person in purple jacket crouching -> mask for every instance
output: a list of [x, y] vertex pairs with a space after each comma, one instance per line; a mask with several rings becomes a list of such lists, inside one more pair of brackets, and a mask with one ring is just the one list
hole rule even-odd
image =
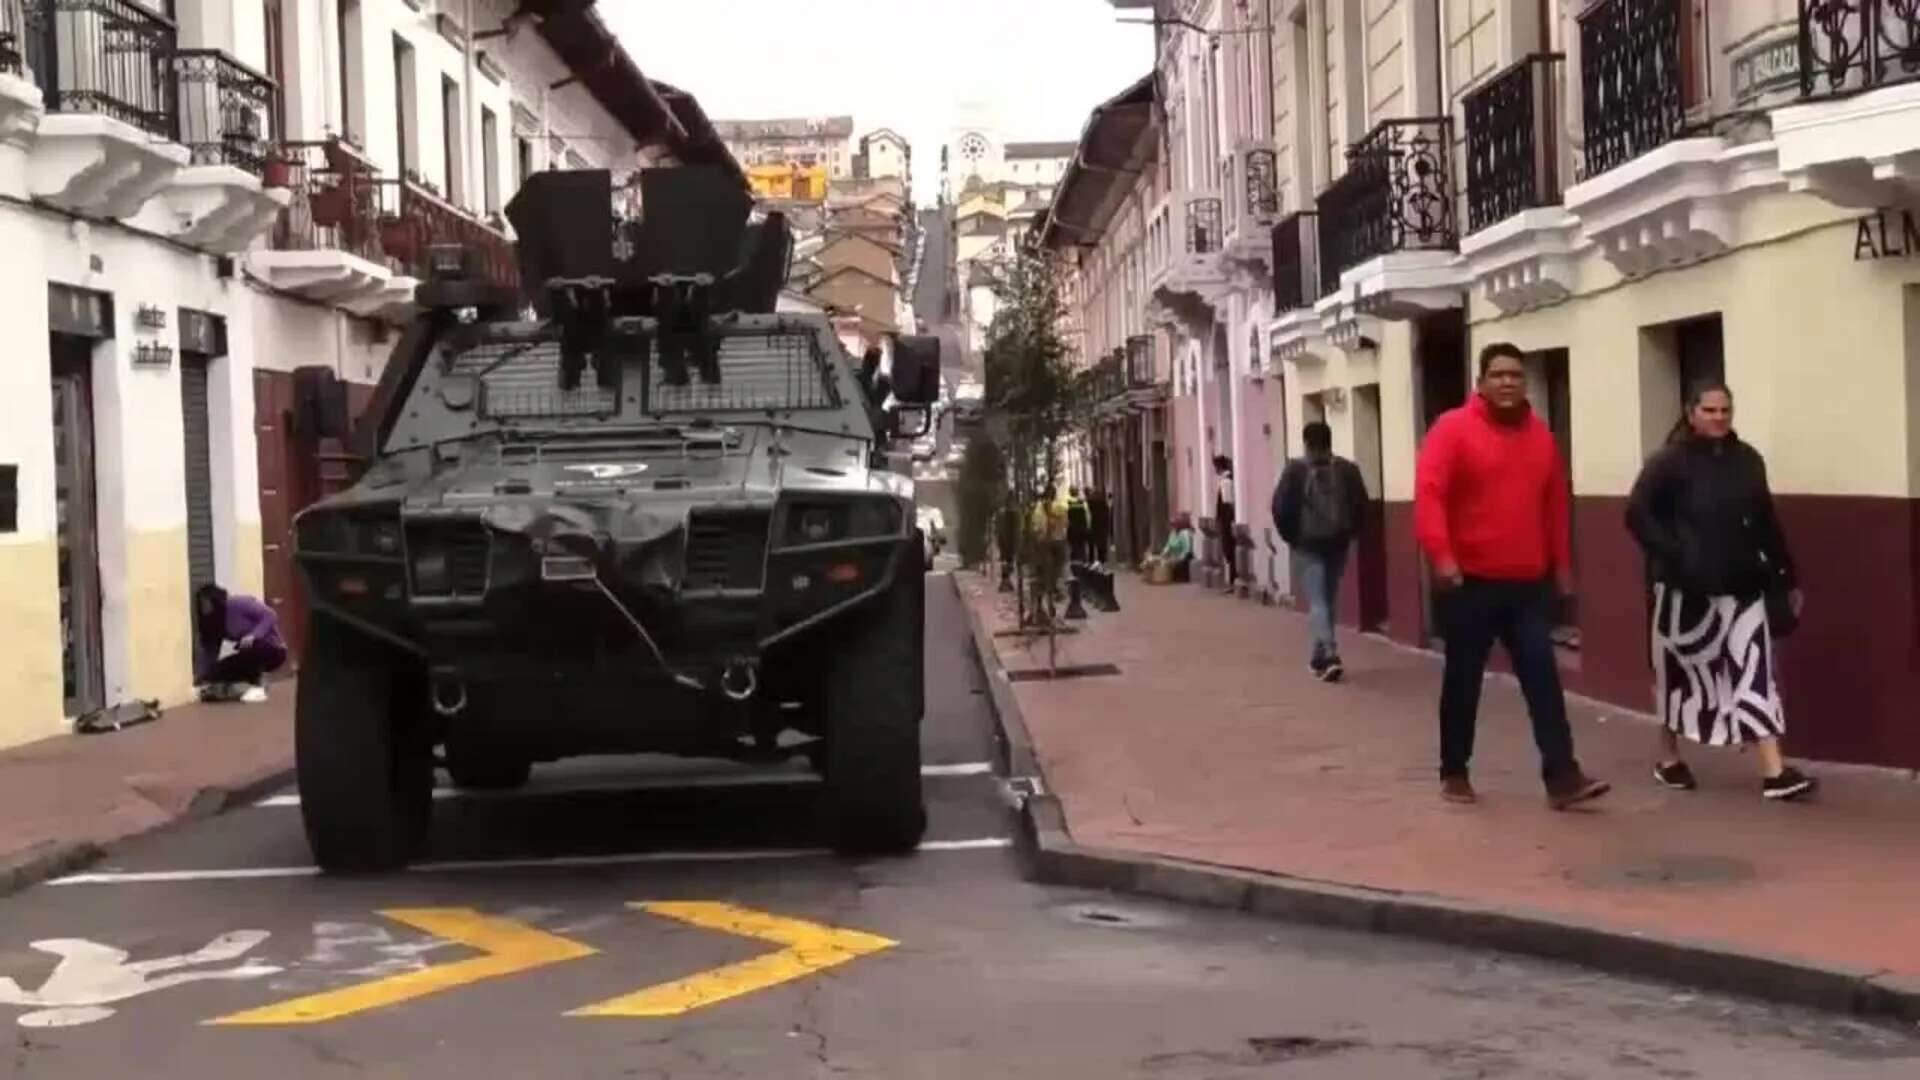
[[[195, 596], [197, 646], [196, 681], [202, 701], [241, 701], [254, 704], [268, 700], [263, 677], [283, 666], [289, 657], [274, 613], [266, 604], [250, 596], [229, 594], [224, 588], [211, 584], [200, 587]], [[235, 645], [234, 651], [222, 657], [222, 650], [229, 641]]]

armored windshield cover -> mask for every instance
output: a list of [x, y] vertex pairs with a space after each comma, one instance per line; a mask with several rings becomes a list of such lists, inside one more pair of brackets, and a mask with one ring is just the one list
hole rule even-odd
[[618, 220], [613, 209], [612, 175], [606, 170], [552, 171], [531, 175], [505, 211], [517, 234], [521, 276], [543, 314], [547, 314], [547, 284], [559, 279], [604, 278], [614, 281], [614, 316], [651, 315], [656, 294], [653, 285], [659, 278], [703, 275], [713, 279], [706, 308], [713, 312], [772, 313], [789, 268], [792, 245], [790, 226], [780, 213], [749, 225], [752, 199], [726, 170], [715, 166], [681, 166], [641, 171], [641, 217], [637, 220]]

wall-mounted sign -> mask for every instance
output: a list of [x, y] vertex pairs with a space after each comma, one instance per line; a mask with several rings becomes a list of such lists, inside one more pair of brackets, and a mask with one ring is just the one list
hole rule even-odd
[[181, 351], [208, 357], [224, 356], [227, 352], [226, 330], [223, 317], [216, 315], [182, 307], [179, 311], [180, 322], [179, 335]]
[[145, 368], [165, 368], [171, 366], [174, 358], [174, 348], [157, 342], [143, 341], [136, 344], [132, 359], [133, 366]]
[[1731, 65], [1734, 99], [1743, 103], [1766, 93], [1797, 86], [1799, 81], [1799, 56], [1797, 35], [1791, 34], [1764, 41], [1747, 48], [1733, 58]]
[[1894, 211], [1885, 208], [1857, 219], [1853, 257], [1854, 261], [1920, 257], [1920, 218], [1911, 210]]
[[113, 338], [113, 313], [111, 297], [104, 293], [52, 282], [49, 286], [49, 315], [51, 331], [98, 339]]

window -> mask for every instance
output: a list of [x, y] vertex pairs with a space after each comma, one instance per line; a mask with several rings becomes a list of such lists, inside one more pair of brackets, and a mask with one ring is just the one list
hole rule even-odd
[[269, 140], [284, 140], [288, 131], [285, 112], [287, 95], [284, 90], [288, 85], [284, 51], [285, 38], [283, 0], [263, 0], [266, 73], [283, 91], [274, 97], [274, 104], [270, 118], [272, 129], [269, 134]]
[[401, 177], [406, 178], [417, 169], [421, 156], [417, 143], [418, 135], [417, 126], [410, 121], [419, 108], [414, 49], [403, 39], [396, 35], [393, 42], [393, 56], [396, 92], [395, 101], [397, 144]]
[[515, 141], [516, 145], [517, 165], [517, 183], [523, 186], [535, 170], [534, 145], [528, 138], [518, 137]]
[[496, 213], [501, 209], [499, 135], [497, 118], [491, 109], [481, 106], [481, 129], [484, 209], [490, 213]]
[[[356, 108], [364, 110], [364, 100], [356, 102], [353, 89], [364, 82], [361, 48], [363, 28], [359, 0], [339, 0], [337, 12], [337, 32], [339, 40], [338, 102], [341, 131], [351, 141], [361, 142], [366, 138], [364, 117], [356, 113]], [[283, 101], [287, 83], [281, 82]]]
[[467, 188], [465, 172], [463, 117], [460, 83], [443, 74], [441, 92], [445, 195], [449, 201], [458, 205], [466, 205]]

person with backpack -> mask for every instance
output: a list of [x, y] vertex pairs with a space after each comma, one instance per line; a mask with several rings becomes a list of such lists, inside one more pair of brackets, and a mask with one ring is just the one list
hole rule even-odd
[[1351, 545], [1358, 531], [1368, 497], [1364, 478], [1353, 461], [1332, 453], [1330, 427], [1316, 420], [1302, 429], [1306, 455], [1288, 461], [1276, 486], [1272, 508], [1276, 529], [1294, 553], [1302, 587], [1308, 598], [1312, 649], [1308, 666], [1318, 680], [1338, 683], [1344, 675], [1334, 629], [1335, 599]]

